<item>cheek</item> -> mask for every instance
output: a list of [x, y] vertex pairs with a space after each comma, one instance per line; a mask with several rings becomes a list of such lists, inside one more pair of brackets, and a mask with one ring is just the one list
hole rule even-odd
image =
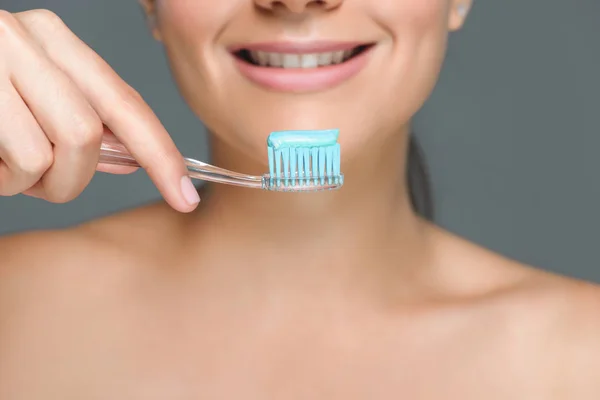
[[[238, 109], [247, 110], [249, 99], [245, 92], [240, 93], [237, 87], [231, 84], [231, 71], [227, 63], [230, 57], [222, 47], [222, 35], [231, 25], [236, 24], [247, 15], [253, 15], [247, 10], [255, 5], [247, 0], [157, 0], [157, 12], [162, 39], [172, 74], [181, 94], [191, 109], [211, 131], [224, 132], [222, 138], [230, 143], [248, 147], [256, 142], [254, 137], [248, 137], [243, 135], [252, 124], [254, 115], [243, 118], [247, 113]], [[240, 116], [244, 129], [237, 129], [231, 121], [231, 114]], [[265, 127], [261, 125], [259, 132], [266, 132]], [[231, 134], [232, 131], [239, 134]]]
[[447, 40], [448, 0], [380, 0], [377, 7], [372, 7], [378, 11], [374, 16], [381, 24], [389, 29], [393, 42], [390, 48], [391, 53], [389, 58], [392, 69], [389, 73], [390, 83], [383, 87], [387, 94], [387, 98], [396, 100], [388, 103], [392, 106], [402, 105], [395, 113], [389, 112], [381, 114], [390, 116], [398, 122], [407, 121], [417, 112], [431, 92], [437, 80], [445, 55]]
[[180, 68], [187, 64], [191, 66], [195, 65], [194, 61], [198, 56], [198, 52], [202, 49], [203, 45], [210, 37], [211, 28], [209, 24], [214, 23], [214, 20], [204, 12], [207, 7], [207, 1], [181, 0], [157, 0], [157, 18], [158, 26], [166, 52], [170, 55], [169, 60], [175, 73], [178, 73]]
[[195, 111], [202, 110], [204, 114], [211, 113], [210, 104], [201, 104], [206, 101], [207, 96], [198, 96], [198, 93], [211, 93], [218, 89], [217, 80], [221, 68], [214, 56], [215, 45], [223, 28], [244, 2], [240, 0], [217, 1], [209, 0], [157, 0], [157, 11], [159, 28], [172, 73], [183, 96]]
[[199, 29], [209, 32], [218, 33], [222, 27], [223, 23], [239, 6], [240, 0], [228, 1], [198, 0], [156, 0], [157, 9], [157, 13], [162, 20], [170, 27], [182, 32], [197, 34]]
[[449, 0], [372, 0], [377, 2], [377, 7], [371, 7], [373, 16], [380, 21], [387, 27], [392, 30], [402, 30], [403, 24], [408, 24], [413, 27], [420, 27], [427, 29], [434, 25], [441, 25], [445, 28], [447, 17], [449, 4]]

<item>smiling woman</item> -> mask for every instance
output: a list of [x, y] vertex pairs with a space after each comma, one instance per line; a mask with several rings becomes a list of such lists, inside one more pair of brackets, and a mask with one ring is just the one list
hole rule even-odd
[[238, 68], [250, 80], [269, 89], [300, 93], [330, 89], [340, 84], [358, 74], [366, 64], [369, 50], [374, 46], [342, 42], [281, 43], [248, 44], [241, 50], [231, 50], [239, 61]]
[[[55, 231], [26, 233], [0, 239], [0, 399], [94, 398], [121, 399], [178, 398], [443, 399], [595, 399], [600, 397], [600, 293], [595, 286], [543, 272], [477, 247], [426, 221], [430, 211], [424, 163], [411, 133], [412, 118], [425, 102], [439, 77], [449, 33], [461, 28], [472, 4], [469, 0], [143, 0], [154, 37], [164, 46], [176, 83], [190, 107], [209, 129], [214, 165], [259, 176], [270, 168], [267, 138], [274, 131], [313, 131], [314, 142], [332, 146], [336, 164], [340, 153], [345, 182], [341, 190], [310, 193], [275, 193], [209, 183], [201, 189], [203, 201], [190, 181], [185, 161], [146, 102], [50, 11], [35, 10], [14, 14], [0, 12], [0, 195], [23, 194], [65, 203], [81, 194], [95, 172], [130, 173], [134, 164], [144, 168], [166, 201]], [[121, 146], [133, 162], [118, 166], [99, 163], [102, 143]], [[280, 150], [274, 134], [268, 145]]]

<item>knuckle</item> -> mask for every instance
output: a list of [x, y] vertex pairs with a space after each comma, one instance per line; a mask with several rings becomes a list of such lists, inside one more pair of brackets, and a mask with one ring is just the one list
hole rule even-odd
[[22, 155], [13, 157], [17, 168], [22, 172], [29, 176], [41, 176], [53, 165], [53, 156], [52, 151], [48, 149], [48, 150], [29, 152], [23, 152]]
[[7, 11], [0, 9], [0, 45], [8, 40], [12, 40], [12, 37], [14, 37], [14, 32], [16, 24], [16, 19], [13, 14]]
[[138, 113], [143, 109], [145, 102], [140, 94], [133, 87], [123, 82], [119, 77], [115, 77], [109, 80], [109, 87], [111, 88], [110, 95], [108, 96], [98, 104], [98, 112], [109, 122], [114, 119], [121, 117], [127, 118]]
[[64, 26], [64, 23], [60, 16], [50, 10], [46, 9], [34, 9], [22, 13], [22, 18], [27, 24], [34, 25], [42, 25], [40, 26], [55, 28]]
[[104, 128], [101, 120], [96, 115], [89, 115], [92, 113], [87, 113], [83, 114], [78, 114], [74, 115], [71, 127], [71, 134], [66, 137], [65, 139], [67, 146], [77, 149], [87, 148], [91, 146], [99, 146], [102, 136]]
[[68, 192], [64, 191], [52, 191], [46, 193], [45, 199], [51, 203], [60, 204], [64, 204], [70, 202], [74, 200], [78, 197], [79, 193]]
[[144, 104], [144, 100], [140, 93], [128, 84], [123, 84], [119, 91], [117, 95], [119, 100], [121, 104], [125, 109], [129, 109], [136, 108]]

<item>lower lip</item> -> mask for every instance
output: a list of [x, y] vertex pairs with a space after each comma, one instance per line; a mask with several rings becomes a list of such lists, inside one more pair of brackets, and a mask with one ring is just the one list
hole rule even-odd
[[365, 67], [372, 49], [372, 47], [342, 63], [316, 68], [284, 68], [264, 67], [251, 64], [240, 59], [234, 56], [236, 64], [242, 75], [254, 83], [271, 90], [279, 91], [300, 93], [320, 91], [329, 89], [339, 85], [355, 76]]

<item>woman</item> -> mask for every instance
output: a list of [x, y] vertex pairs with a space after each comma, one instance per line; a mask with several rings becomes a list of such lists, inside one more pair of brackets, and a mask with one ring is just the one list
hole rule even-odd
[[[411, 119], [431, 92], [442, 64], [448, 33], [461, 28], [471, 4], [469, 0], [229, 0], [147, 0], [143, 3], [155, 37], [164, 44], [177, 82], [188, 104], [210, 129], [214, 165], [258, 175], [266, 169], [265, 137], [274, 130], [339, 128], [346, 182], [342, 190], [306, 195], [269, 193], [220, 185], [206, 186], [201, 205], [174, 144], [144, 101], [48, 10], [0, 15], [0, 194], [24, 194], [64, 203], [80, 194], [96, 170], [114, 173], [132, 172], [124, 168], [97, 164], [102, 135], [115, 135], [142, 165], [167, 201], [129, 211], [61, 231], [35, 232], [3, 238], [0, 243], [0, 399], [275, 399], [294, 398], [317, 399], [600, 399], [600, 292], [592, 285], [549, 274], [491, 253], [433, 226], [414, 211], [406, 175]], [[283, 61], [281, 54], [321, 54], [321, 64], [333, 63], [335, 52], [359, 47], [364, 51], [323, 70], [321, 66], [297, 70], [297, 61]]]

